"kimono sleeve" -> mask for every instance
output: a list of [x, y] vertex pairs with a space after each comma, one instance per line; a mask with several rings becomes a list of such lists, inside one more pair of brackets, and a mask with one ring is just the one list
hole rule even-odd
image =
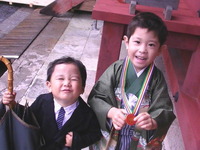
[[175, 118], [175, 116], [173, 112], [173, 105], [168, 93], [168, 90], [166, 82], [164, 77], [162, 73], [157, 68], [154, 74], [153, 79], [151, 86], [151, 95], [152, 103], [148, 111], [153, 119], [155, 119], [158, 125], [158, 127], [154, 133], [154, 134], [153, 138], [157, 137], [161, 137], [166, 134], [170, 126]]
[[120, 76], [122, 68], [122, 65], [123, 61], [118, 61], [114, 63], [113, 63], [102, 75], [94, 86], [90, 94], [88, 99], [88, 103], [94, 111], [97, 117], [101, 127], [101, 129], [106, 131], [108, 130], [106, 126], [107, 116], [108, 111], [113, 107], [117, 107], [117, 102], [115, 98], [115, 95], [114, 90], [119, 81]]

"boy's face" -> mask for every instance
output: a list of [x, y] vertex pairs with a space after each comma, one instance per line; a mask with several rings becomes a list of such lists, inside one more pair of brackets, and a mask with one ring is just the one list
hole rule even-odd
[[156, 57], [157, 56], [159, 55], [163, 46], [160, 46], [160, 44], [158, 38], [154, 33], [153, 31], [148, 31], [148, 29], [144, 28], [139, 28], [139, 26], [128, 40], [128, 36], [124, 36], [124, 39], [127, 51], [128, 51], [128, 57], [129, 57], [137, 72], [138, 72], [146, 67], [152, 63]]
[[84, 93], [84, 89], [82, 85], [82, 79], [80, 73], [80, 72], [77, 66], [73, 64], [58, 64], [60, 65], [56, 65], [53, 73], [51, 77], [50, 81], [47, 81], [47, 86], [50, 92], [52, 92], [52, 93], [54, 97], [58, 102], [61, 106], [67, 106], [72, 104], [76, 101], [80, 94]]

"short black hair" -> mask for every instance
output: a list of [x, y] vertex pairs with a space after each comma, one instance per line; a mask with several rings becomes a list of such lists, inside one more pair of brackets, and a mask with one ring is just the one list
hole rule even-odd
[[58, 59], [54, 60], [54, 61], [49, 63], [47, 73], [47, 81], [50, 81], [52, 74], [54, 71], [56, 65], [63, 64], [73, 64], [77, 66], [80, 72], [80, 73], [82, 80], [82, 84], [84, 88], [86, 84], [86, 81], [87, 75], [86, 68], [81, 61], [71, 57], [63, 56], [65, 57], [62, 57]]
[[127, 28], [127, 36], [129, 40], [131, 36], [135, 31], [137, 27], [144, 28], [148, 29], [148, 31], [153, 31], [158, 37], [158, 39], [160, 43], [160, 45], [163, 45], [166, 41], [168, 33], [168, 32], [167, 28], [165, 24], [161, 18], [155, 14], [150, 12], [143, 12], [139, 13], [135, 16], [133, 18], [129, 24]]

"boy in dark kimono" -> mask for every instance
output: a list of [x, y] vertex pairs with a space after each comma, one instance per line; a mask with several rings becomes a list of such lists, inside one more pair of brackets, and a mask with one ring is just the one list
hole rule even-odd
[[[47, 72], [47, 79], [46, 83], [50, 93], [43, 94], [38, 97], [30, 107], [36, 118], [40, 126], [42, 134], [46, 143], [42, 149], [43, 150], [79, 150], [90, 145], [94, 143], [100, 139], [101, 135], [99, 124], [94, 112], [92, 110], [83, 100], [80, 96], [84, 91], [86, 80], [87, 75], [85, 66], [78, 60], [74, 59], [70, 57], [63, 57], [50, 63]], [[2, 102], [5, 104], [14, 104], [15, 93], [11, 93], [7, 91], [4, 93]], [[62, 112], [62, 115], [59, 114]]]
[[173, 111], [173, 106], [169, 96], [167, 86], [163, 75], [159, 69], [154, 64], [154, 60], [161, 52], [166, 47], [165, 43], [167, 35], [167, 29], [163, 21], [155, 14], [147, 12], [137, 14], [128, 26], [127, 31], [127, 35], [124, 36], [125, 45], [129, 55], [123, 60], [116, 61], [107, 69], [96, 83], [89, 96], [88, 103], [95, 112], [99, 121], [102, 130], [103, 138], [98, 143], [94, 145], [94, 149], [127, 150], [161, 149], [162, 142], [171, 124], [175, 118]]

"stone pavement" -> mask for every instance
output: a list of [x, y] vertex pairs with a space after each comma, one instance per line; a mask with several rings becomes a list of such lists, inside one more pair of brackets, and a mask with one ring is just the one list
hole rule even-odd
[[[48, 41], [51, 35], [49, 35], [47, 31], [42, 32], [38, 37], [23, 54], [20, 58], [15, 60], [12, 65], [14, 72], [14, 90], [17, 91], [17, 95], [16, 100], [23, 104], [27, 99], [30, 105], [39, 94], [46, 92], [46, 85], [45, 85], [47, 65], [53, 60], [60, 57], [65, 56], [70, 56], [78, 59], [82, 61], [87, 67], [88, 78], [87, 79], [87, 85], [85, 91], [83, 95], [84, 100], [86, 100], [88, 94], [94, 82], [96, 70], [98, 55], [98, 51], [100, 44], [100, 40], [101, 36], [100, 31], [94, 28], [95, 22], [96, 21], [91, 19], [91, 13], [78, 13], [74, 14], [72, 13], [68, 13], [65, 18], [53, 18], [57, 20], [57, 21], [62, 20], [70, 20], [69, 24], [65, 31], [58, 41], [52, 49], [48, 49], [48, 46], [45, 45], [45, 43], [49, 44]], [[1, 91], [7, 87], [6, 81], [7, 75], [4, 74], [1, 79], [2, 84], [0, 84], [0, 89]], [[101, 28], [102, 26], [102, 22], [98, 21], [98, 27]]]
[[[19, 59], [16, 59], [12, 64], [14, 72], [14, 89], [17, 93], [16, 100], [23, 104], [27, 101], [31, 104], [39, 94], [47, 92], [47, 89], [45, 85], [47, 65], [53, 60], [59, 58], [63, 56], [70, 56], [78, 59], [82, 61], [85, 65], [87, 69], [88, 79], [87, 77], [85, 93], [82, 96], [85, 101], [87, 101], [87, 97], [91, 89], [94, 84], [99, 50], [101, 38], [101, 33], [103, 24], [102, 20], [97, 22], [97, 29], [95, 29], [95, 20], [91, 19], [91, 13], [67, 13], [64, 18], [53, 18], [57, 21], [65, 22], [70, 21], [68, 26], [65, 31], [61, 36], [57, 43], [53, 46], [49, 46], [49, 41], [53, 40], [53, 35], [48, 34], [52, 28], [44, 29], [41, 33]], [[169, 138], [167, 138], [163, 149], [170, 150], [185, 150], [181, 143], [178, 145], [176, 139], [182, 141], [179, 129], [177, 119], [175, 121], [170, 132]], [[7, 87], [7, 74], [5, 73], [0, 80], [0, 91], [4, 91]], [[120, 57], [124, 57], [126, 55], [125, 50], [122, 44], [122, 52]], [[158, 64], [162, 64], [162, 59], [158, 57]], [[170, 138], [175, 136], [174, 141]], [[16, 15], [20, 10], [13, 14]], [[0, 92], [0, 95], [0, 99], [2, 95]], [[2, 24], [6, 21], [10, 20], [5, 20]]]

